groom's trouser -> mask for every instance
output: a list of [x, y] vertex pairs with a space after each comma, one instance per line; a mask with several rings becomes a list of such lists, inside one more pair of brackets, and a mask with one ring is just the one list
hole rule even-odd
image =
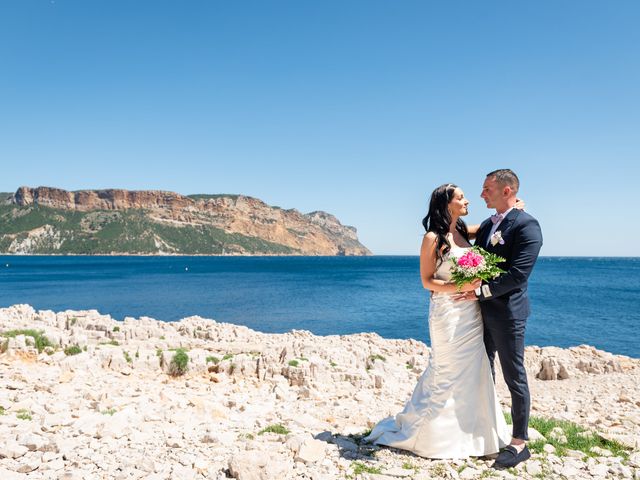
[[485, 345], [490, 362], [493, 377], [495, 382], [495, 370], [494, 365], [495, 353], [498, 353], [504, 379], [510, 391], [512, 400], [511, 413], [513, 425], [513, 438], [528, 440], [528, 424], [530, 408], [530, 396], [524, 362], [524, 338], [526, 323], [526, 319], [504, 319], [500, 320], [490, 319], [484, 319], [484, 337]]

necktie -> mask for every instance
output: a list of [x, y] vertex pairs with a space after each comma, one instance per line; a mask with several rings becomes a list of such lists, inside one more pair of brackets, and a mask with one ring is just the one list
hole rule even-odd
[[490, 218], [492, 222], [494, 225], [498, 223], [503, 220], [504, 216], [503, 214], [495, 214], [490, 217]]

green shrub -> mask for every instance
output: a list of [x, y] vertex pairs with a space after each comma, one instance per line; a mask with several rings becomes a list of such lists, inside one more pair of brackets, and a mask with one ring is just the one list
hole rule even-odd
[[123, 353], [124, 357], [127, 362], [127, 363], [131, 364], [132, 362], [132, 360], [128, 351], [124, 350]]
[[179, 376], [185, 374], [188, 369], [189, 358], [185, 350], [181, 348], [177, 348], [175, 353], [169, 365], [169, 374], [173, 376]]
[[38, 331], [31, 329], [20, 329], [18, 330], [12, 330], [4, 332], [2, 335], [9, 338], [13, 338], [19, 335], [31, 336], [34, 340], [34, 344], [40, 354], [45, 347], [53, 347], [53, 345], [47, 337], [45, 336], [43, 331]]
[[114, 326], [113, 328], [113, 332], [118, 332], [120, 331], [120, 327], [118, 326]]
[[288, 363], [288, 365], [293, 367], [297, 367], [299, 366], [299, 362], [298, 361], [294, 359], [295, 360], [290, 360]]
[[207, 356], [206, 359], [206, 363], [211, 363], [218, 364], [220, 361], [221, 360], [217, 357], [213, 356]]
[[64, 353], [68, 356], [76, 355], [82, 353], [82, 349], [77, 345], [71, 345], [73, 346], [69, 346], [64, 349]]

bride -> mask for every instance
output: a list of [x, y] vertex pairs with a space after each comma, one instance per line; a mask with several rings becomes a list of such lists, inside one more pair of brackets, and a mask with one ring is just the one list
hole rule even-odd
[[[429, 310], [429, 330], [432, 348], [428, 367], [418, 381], [411, 398], [400, 413], [379, 422], [365, 441], [406, 450], [427, 458], [460, 458], [493, 454], [510, 443], [511, 433], [507, 426], [497, 398], [483, 339], [483, 324], [477, 300], [459, 300], [456, 295], [459, 291], [451, 280], [449, 256], [458, 257], [471, 247], [469, 240], [475, 236], [478, 226], [467, 227], [461, 218], [468, 214], [468, 201], [460, 188], [452, 184], [445, 184], [435, 189], [431, 196], [428, 213], [423, 222], [426, 231], [420, 252], [420, 272], [423, 286], [432, 292]], [[481, 284], [479, 280], [461, 287], [461, 292], [472, 291]]]

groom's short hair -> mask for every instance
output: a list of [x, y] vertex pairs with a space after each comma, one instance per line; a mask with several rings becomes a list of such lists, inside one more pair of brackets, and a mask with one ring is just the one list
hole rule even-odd
[[519, 189], [519, 180], [516, 174], [512, 170], [508, 169], [499, 169], [491, 172], [487, 174], [487, 177], [493, 177], [497, 183], [502, 185], [509, 186], [514, 193], [517, 193]]

